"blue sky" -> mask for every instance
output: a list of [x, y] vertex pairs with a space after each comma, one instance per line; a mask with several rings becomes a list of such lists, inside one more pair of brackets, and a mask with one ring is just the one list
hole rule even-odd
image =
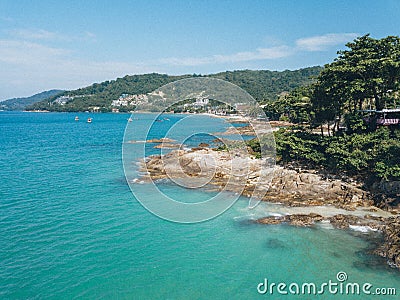
[[228, 70], [247, 69], [262, 69], [277, 70], [292, 69], [328, 63], [336, 57], [336, 51], [344, 48], [344, 44], [357, 36], [370, 33], [372, 37], [381, 38], [390, 35], [399, 35], [400, 23], [400, 1], [373, 0], [331, 1], [287, 1], [283, 0], [269, 1], [182, 1], [46, 1], [0, 0], [0, 101], [12, 97], [28, 96], [41, 91], [55, 88], [73, 89], [131, 74], [154, 72], [173, 74], [198, 73], [205, 74]]

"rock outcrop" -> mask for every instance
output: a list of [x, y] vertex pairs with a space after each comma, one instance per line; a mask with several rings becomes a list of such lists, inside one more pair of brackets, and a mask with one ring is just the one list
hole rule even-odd
[[382, 229], [383, 233], [384, 241], [380, 247], [373, 252], [382, 257], [386, 258], [389, 264], [400, 269], [400, 216], [396, 216], [398, 217], [394, 217], [386, 219], [385, 224]]
[[356, 186], [344, 182], [340, 180], [323, 179], [320, 175], [304, 171], [289, 170], [282, 167], [277, 167], [274, 172], [274, 176], [267, 194], [264, 200], [282, 202], [291, 206], [318, 205], [323, 205], [330, 204], [342, 208], [353, 210], [359, 206], [370, 206], [374, 203], [369, 197], [368, 193]]
[[[152, 179], [173, 178], [176, 182], [180, 180], [189, 187], [201, 186], [209, 184], [248, 196], [252, 195], [256, 189], [261, 190], [262, 200], [281, 203], [287, 206], [324, 206], [329, 205], [349, 212], [328, 216], [315, 213], [303, 214], [290, 214], [278, 217], [270, 216], [259, 219], [255, 222], [262, 224], [278, 224], [285, 223], [296, 226], [309, 226], [322, 221], [330, 222], [334, 228], [347, 229], [353, 226], [364, 226], [370, 230], [383, 232], [384, 242], [374, 253], [387, 259], [390, 265], [400, 268], [400, 217], [388, 217], [369, 215], [360, 216], [351, 212], [363, 206], [363, 210], [373, 212], [377, 210], [370, 194], [355, 185], [336, 179], [328, 179], [310, 171], [296, 171], [277, 166], [273, 168], [260, 168], [264, 161], [247, 156], [240, 152], [229, 153], [224, 151], [216, 151], [202, 146], [191, 150], [172, 150], [169, 154], [152, 156], [143, 161], [141, 171], [145, 174], [144, 178]], [[171, 141], [162, 140], [158, 143], [171, 143]]]
[[276, 224], [287, 223], [291, 225], [304, 227], [305, 226], [310, 226], [314, 224], [323, 220], [324, 219], [321, 215], [313, 213], [309, 213], [311, 214], [297, 214], [281, 216], [277, 217], [273, 216], [270, 216], [258, 219], [256, 222], [262, 224], [269, 224], [267, 225]]
[[148, 143], [171, 143], [175, 142], [175, 140], [168, 138], [162, 138], [158, 139], [152, 139], [145, 141]]
[[[277, 166], [273, 168], [261, 169], [262, 161], [246, 156], [199, 147], [188, 151], [184, 150], [175, 150], [163, 156], [152, 156], [143, 164], [142, 168], [151, 178], [156, 179], [170, 177], [192, 179], [209, 177], [210, 184], [236, 192], [240, 192], [246, 196], [251, 196], [256, 188], [264, 201], [283, 203], [290, 206], [319, 205], [329, 204], [352, 211], [358, 206], [372, 206], [373, 202], [365, 191], [358, 187], [339, 180], [324, 179], [320, 175], [305, 171], [290, 170]], [[260, 172], [270, 172], [262, 175], [264, 179], [260, 180]]]

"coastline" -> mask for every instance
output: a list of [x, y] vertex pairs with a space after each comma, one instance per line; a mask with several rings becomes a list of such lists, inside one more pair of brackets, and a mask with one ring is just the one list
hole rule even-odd
[[[317, 224], [328, 223], [335, 228], [345, 230], [357, 230], [365, 233], [379, 231], [382, 235], [383, 241], [373, 252], [373, 254], [386, 258], [389, 265], [400, 269], [400, 220], [399, 211], [396, 207], [390, 211], [385, 211], [375, 206], [371, 194], [363, 189], [356, 183], [348, 183], [338, 179], [326, 178], [312, 170], [294, 170], [281, 166], [276, 166], [271, 172], [270, 182], [264, 183], [261, 188], [265, 193], [260, 200], [270, 203], [278, 204], [280, 208], [276, 211], [265, 211], [266, 216], [256, 219], [254, 223], [266, 225], [283, 224], [305, 227], [313, 226]], [[225, 151], [219, 151], [198, 145], [199, 147], [184, 150], [180, 149], [173, 150], [163, 156], [157, 155], [151, 156], [141, 162], [140, 167], [143, 181], [170, 178], [188, 182], [209, 178], [208, 186], [212, 189], [223, 190], [238, 193], [247, 197], [252, 196], [256, 186], [260, 185], [259, 181], [260, 177], [259, 160], [252, 158], [245, 158], [237, 151], [232, 157]], [[236, 171], [247, 168], [247, 181], [241, 185], [242, 178], [238, 179]], [[162, 138], [156, 148], [162, 148], [163, 144]], [[232, 174], [232, 164], [235, 167]]]
[[[277, 178], [286, 178], [277, 185], [285, 186], [283, 190], [273, 190], [262, 200], [268, 202], [281, 204], [283, 216], [266, 216], [255, 221], [259, 224], [270, 225], [283, 223], [295, 226], [312, 226], [316, 224], [329, 222], [334, 227], [340, 229], [348, 229], [357, 228], [361, 230], [381, 232], [384, 241], [373, 253], [388, 259], [388, 264], [400, 269], [400, 242], [399, 238], [400, 228], [399, 208], [393, 209], [391, 213], [386, 212], [375, 206], [372, 195], [367, 191], [361, 189], [361, 186], [355, 183], [349, 183], [341, 180], [337, 181], [327, 178], [313, 170], [295, 170], [286, 166], [280, 166], [274, 171], [286, 173]], [[194, 114], [226, 119], [233, 123], [240, 123], [257, 122], [252, 119], [244, 118], [240, 116], [224, 116], [205, 114]], [[214, 188], [221, 188], [225, 182], [224, 175], [211, 183]], [[175, 149], [180, 147], [165, 142], [155, 146], [159, 148]], [[159, 169], [150, 175], [156, 179], [165, 177]], [[331, 197], [323, 197], [328, 182], [331, 186]], [[253, 135], [246, 128], [242, 129], [238, 127], [241, 135]], [[242, 196], [249, 196], [252, 192], [252, 188], [243, 190]], [[199, 149], [189, 150], [197, 154], [205, 148], [199, 146]], [[288, 124], [273, 124], [273, 130], [279, 126], [284, 126]], [[157, 157], [149, 160], [151, 162], [161, 158]], [[323, 213], [325, 209], [331, 211], [327, 214]], [[314, 181], [316, 176], [323, 180]], [[293, 180], [293, 177], [299, 177], [301, 180]], [[41, 113], [50, 111], [33, 111]], [[331, 212], [337, 210], [333, 216]], [[258, 178], [253, 178], [255, 183]], [[359, 216], [360, 211], [364, 214]], [[298, 188], [305, 185], [303, 189]], [[311, 182], [307, 183], [310, 178]]]

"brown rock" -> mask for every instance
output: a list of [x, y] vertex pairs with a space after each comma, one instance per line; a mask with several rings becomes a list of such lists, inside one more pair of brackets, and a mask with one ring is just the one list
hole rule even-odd
[[345, 229], [349, 228], [349, 225], [359, 225], [366, 226], [373, 225], [368, 222], [365, 221], [360, 217], [353, 215], [347, 215], [339, 214], [332, 217], [328, 218], [331, 224], [336, 228], [341, 229]]
[[175, 142], [175, 140], [168, 138], [162, 138], [158, 139], [152, 139], [145, 141], [148, 143], [171, 143]]
[[284, 217], [280, 217], [268, 216], [270, 217], [266, 217], [258, 219], [256, 222], [262, 224], [272, 225], [276, 224], [280, 224], [284, 222], [286, 222], [285, 221]]
[[387, 258], [389, 263], [390, 264], [400, 269], [400, 216], [396, 217], [392, 217], [387, 219], [383, 228], [384, 241], [382, 245], [375, 250], [374, 253], [380, 256]]
[[320, 215], [313, 213], [309, 213], [311, 214], [298, 214], [290, 215], [286, 216], [286, 218], [291, 225], [298, 226], [302, 226], [302, 227], [306, 226], [310, 226], [314, 224], [316, 223], [314, 222], [319, 222], [323, 220], [324, 218]]
[[323, 220], [324, 218], [320, 215], [313, 213], [309, 213], [311, 214], [296, 214], [283, 216], [279, 217], [271, 216], [263, 218], [258, 219], [256, 222], [262, 224], [275, 224], [288, 223], [291, 225], [304, 227], [313, 225], [315, 222], [319, 222]]

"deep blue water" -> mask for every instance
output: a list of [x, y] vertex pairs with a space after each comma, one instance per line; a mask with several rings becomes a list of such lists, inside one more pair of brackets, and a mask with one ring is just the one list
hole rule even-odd
[[[247, 203], [243, 198], [221, 216], [206, 222], [186, 225], [165, 221], [149, 213], [133, 196], [126, 182], [121, 157], [123, 137], [128, 115], [120, 114], [93, 114], [93, 124], [85, 123], [88, 114], [78, 114], [80, 122], [73, 121], [76, 114], [53, 113], [0, 112], [0, 299], [69, 299], [73, 298], [176, 299], [235, 299], [280, 298], [276, 295], [258, 295], [256, 287], [265, 277], [274, 282], [322, 282], [335, 279], [338, 271], [345, 271], [352, 282], [369, 282], [376, 287], [400, 287], [399, 272], [386, 266], [377, 258], [365, 254], [369, 243], [361, 234], [324, 228], [296, 228], [283, 225], [275, 226], [256, 225], [248, 220], [268, 214], [268, 205], [260, 205], [254, 211], [246, 208]], [[192, 122], [193, 127], [201, 124], [206, 132], [221, 132], [224, 126], [218, 119], [200, 117]], [[165, 186], [168, 193], [192, 200], [205, 198], [207, 193], [200, 190], [186, 190]], [[135, 120], [138, 130], [131, 139], [145, 138], [147, 133], [140, 131], [153, 116], [137, 115]], [[363, 299], [367, 296], [324, 295], [323, 299]], [[160, 128], [150, 133], [155, 137], [161, 137], [164, 129]], [[296, 295], [295, 299], [311, 299], [309, 295]], [[181, 117], [172, 115], [169, 122], [177, 122]], [[147, 154], [158, 152], [151, 147]], [[137, 158], [132, 151], [132, 163]], [[133, 163], [131, 173], [136, 174]]]

